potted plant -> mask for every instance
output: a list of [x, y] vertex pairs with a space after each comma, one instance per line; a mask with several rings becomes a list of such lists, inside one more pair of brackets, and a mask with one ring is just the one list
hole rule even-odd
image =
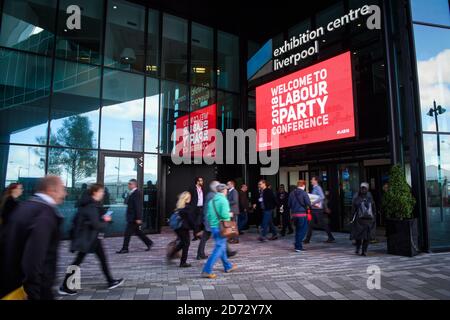
[[382, 209], [386, 216], [387, 249], [389, 254], [411, 257], [415, 256], [419, 254], [418, 243], [418, 224], [417, 219], [413, 217], [413, 213], [416, 201], [411, 192], [411, 189], [406, 180], [404, 169], [399, 165], [394, 165], [391, 170], [388, 190], [384, 195], [382, 201]]

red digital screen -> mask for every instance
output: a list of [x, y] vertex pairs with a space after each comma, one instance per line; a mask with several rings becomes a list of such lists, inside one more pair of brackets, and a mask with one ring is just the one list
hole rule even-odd
[[350, 51], [335, 57], [258, 87], [256, 91], [256, 112], [258, 137], [257, 150], [262, 151], [309, 144], [339, 139], [355, 137], [354, 107], [351, 60]]
[[190, 115], [180, 117], [176, 121], [176, 130], [177, 154], [181, 156], [189, 154], [200, 157], [215, 157], [215, 136], [212, 131], [216, 128], [217, 119], [216, 104], [191, 112]]

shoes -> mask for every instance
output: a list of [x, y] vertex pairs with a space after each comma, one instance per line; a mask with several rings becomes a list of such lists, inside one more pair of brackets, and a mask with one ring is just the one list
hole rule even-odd
[[129, 250], [127, 249], [120, 249], [122, 250], [115, 252], [118, 254], [128, 254], [129, 252]]
[[241, 231], [239, 231], [239, 235], [244, 235], [245, 233]]
[[367, 256], [366, 252], [362, 252], [361, 255], [363, 257], [367, 257]]
[[295, 252], [297, 253], [301, 253], [302, 251], [303, 250], [296, 249]]
[[228, 252], [227, 253], [227, 257], [229, 258], [233, 257], [237, 255], [237, 251], [230, 251]]
[[262, 242], [266, 242], [266, 239], [262, 237], [260, 237], [259, 236], [258, 241]]
[[202, 277], [208, 279], [212, 279], [212, 280], [217, 278], [217, 275], [215, 274], [210, 274], [203, 272], [202, 275]]
[[119, 280], [114, 280], [109, 283], [108, 285], [108, 289], [111, 290], [120, 286], [124, 283], [124, 279], [117, 279]]
[[278, 236], [274, 236], [270, 238], [269, 237], [269, 241], [273, 241], [278, 240]]
[[150, 251], [154, 244], [152, 243], [148, 245], [146, 251], [145, 249], [146, 252]]
[[303, 243], [306, 244], [310, 244], [310, 240], [304, 240]]
[[208, 258], [208, 256], [206, 255], [202, 255], [204, 256], [197, 256], [197, 258], [196, 259], [200, 261], [201, 260], [207, 260]]
[[355, 252], [355, 255], [360, 255], [360, 251], [358, 248]]
[[291, 230], [288, 232], [288, 235], [292, 235], [294, 232], [295, 231]]
[[190, 268], [193, 266], [191, 264], [187, 263], [182, 263], [184, 264], [180, 264], [180, 268]]
[[226, 273], [231, 273], [237, 270], [237, 268], [238, 268], [236, 264], [233, 264], [232, 268], [226, 271]]
[[58, 294], [64, 296], [73, 296], [77, 294], [78, 292], [74, 290], [72, 290], [64, 286], [61, 286], [58, 290]]
[[286, 233], [280, 233], [281, 237], [285, 237], [286, 235]]
[[335, 243], [337, 241], [334, 239], [329, 239], [324, 242], [330, 244], [332, 243]]

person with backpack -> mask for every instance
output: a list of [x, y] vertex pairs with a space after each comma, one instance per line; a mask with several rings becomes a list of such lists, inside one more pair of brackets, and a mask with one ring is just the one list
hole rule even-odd
[[297, 189], [292, 191], [289, 196], [288, 205], [291, 211], [291, 216], [293, 220], [295, 227], [295, 249], [297, 253], [304, 251], [303, 246], [303, 240], [308, 230], [308, 210], [312, 207], [311, 202], [309, 197], [306, 191], [306, 180], [299, 180], [297, 185]]
[[[84, 260], [87, 254], [94, 253], [100, 261], [102, 270], [108, 283], [108, 289], [113, 289], [123, 284], [124, 279], [114, 279], [111, 274], [102, 241], [103, 236], [103, 232], [107, 225], [112, 220], [110, 215], [103, 213], [102, 203], [105, 193], [105, 189], [103, 185], [99, 184], [93, 184], [83, 194], [77, 206], [78, 210], [73, 223], [71, 247], [71, 252], [77, 252], [76, 258], [71, 265], [79, 267]], [[66, 273], [64, 280], [58, 291], [59, 295], [71, 296], [76, 295], [77, 291], [70, 287], [69, 284], [72, 273]]]
[[194, 215], [195, 213], [191, 206], [191, 193], [186, 191], [179, 195], [175, 210], [171, 216], [169, 221], [170, 227], [174, 230], [178, 237], [177, 245], [173, 247], [172, 251], [168, 253], [167, 258], [169, 261], [175, 258], [179, 251], [182, 251], [180, 266], [182, 268], [189, 268], [193, 265], [187, 263], [188, 254], [190, 245], [190, 230], [194, 230], [194, 234], [196, 237], [200, 237], [201, 233], [196, 233], [197, 227], [196, 229], [197, 224]]
[[375, 226], [375, 203], [372, 195], [369, 191], [369, 184], [365, 182], [360, 185], [360, 190], [354, 198], [353, 200], [352, 209], [353, 214], [351, 233], [351, 240], [354, 240], [356, 244], [356, 249], [355, 254], [359, 255], [362, 246], [361, 256], [366, 256], [373, 229]]

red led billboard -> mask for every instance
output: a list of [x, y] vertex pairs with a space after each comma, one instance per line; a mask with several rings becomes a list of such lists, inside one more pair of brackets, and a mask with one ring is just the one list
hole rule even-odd
[[[354, 108], [351, 61], [350, 51], [335, 57], [258, 87], [256, 91], [256, 111], [258, 138], [257, 150], [261, 151], [309, 144], [352, 137], [355, 136]], [[267, 137], [261, 132], [266, 129]]]

